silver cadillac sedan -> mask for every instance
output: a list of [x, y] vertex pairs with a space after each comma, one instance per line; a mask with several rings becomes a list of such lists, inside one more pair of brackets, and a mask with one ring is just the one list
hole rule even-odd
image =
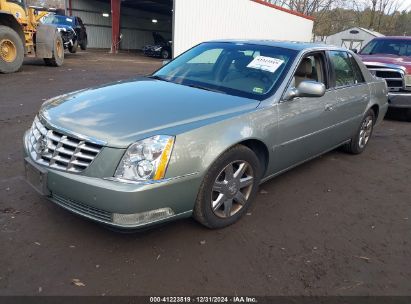
[[371, 75], [355, 54], [347, 50], [328, 46], [302, 43], [265, 41], [215, 41], [200, 44], [173, 60], [151, 75], [75, 92], [57, 97], [45, 102], [24, 137], [26, 179], [38, 192], [65, 209], [95, 221], [118, 228], [133, 229], [192, 216], [199, 222], [209, 228], [220, 228], [233, 224], [245, 214], [256, 195], [259, 184], [319, 155], [341, 146], [349, 153], [358, 154], [364, 151], [372, 135], [374, 126], [382, 120], [387, 110], [387, 87], [385, 81]]

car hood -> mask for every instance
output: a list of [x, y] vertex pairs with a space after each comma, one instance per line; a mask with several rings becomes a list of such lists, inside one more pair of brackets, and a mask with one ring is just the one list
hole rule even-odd
[[62, 32], [66, 31], [68, 32], [70, 31], [74, 31], [73, 27], [68, 25], [60, 24], [53, 24], [54, 26], [58, 28], [59, 31], [64, 31]]
[[408, 74], [411, 74], [411, 57], [402, 57], [394, 55], [384, 54], [367, 55], [363, 55], [359, 54], [362, 60], [365, 64], [372, 63], [377, 63], [392, 64], [401, 66], [406, 69]]
[[40, 111], [40, 118], [46, 121], [51, 127], [70, 134], [78, 134], [101, 141], [112, 147], [126, 147], [133, 142], [153, 135], [176, 135], [183, 132], [242, 113], [253, 110], [259, 105], [259, 101], [208, 91], [148, 78], [139, 78], [132, 80], [119, 82], [95, 88], [87, 89], [60, 96], [45, 102]]

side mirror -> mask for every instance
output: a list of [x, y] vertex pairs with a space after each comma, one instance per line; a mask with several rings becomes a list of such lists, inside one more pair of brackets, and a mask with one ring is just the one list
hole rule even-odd
[[358, 52], [358, 50], [356, 49], [352, 49], [353, 52], [357, 54]]
[[321, 97], [325, 95], [326, 88], [324, 84], [322, 83], [307, 80], [300, 83], [297, 88], [293, 87], [288, 90], [285, 95], [284, 99], [287, 100], [291, 100], [297, 97]]
[[163, 60], [162, 64], [163, 66], [167, 65], [170, 61], [171, 60]]

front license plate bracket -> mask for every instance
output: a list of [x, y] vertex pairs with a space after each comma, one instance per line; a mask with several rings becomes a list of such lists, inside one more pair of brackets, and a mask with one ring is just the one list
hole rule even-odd
[[50, 195], [50, 191], [48, 189], [47, 184], [48, 186], [47, 181], [48, 175], [46, 170], [39, 166], [34, 163], [31, 159], [27, 158], [24, 159], [25, 175], [26, 181], [40, 194], [44, 196], [48, 196]]

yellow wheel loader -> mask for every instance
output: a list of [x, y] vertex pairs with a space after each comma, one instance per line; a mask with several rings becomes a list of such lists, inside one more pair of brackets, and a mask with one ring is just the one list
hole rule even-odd
[[60, 34], [55, 26], [41, 24], [40, 19], [47, 14], [49, 10], [43, 8], [31, 7], [27, 7], [24, 0], [0, 0], [0, 73], [10, 73], [18, 71], [21, 67], [25, 56], [32, 57], [43, 58], [46, 64], [52, 66], [61, 66], [64, 61], [64, 45]]

